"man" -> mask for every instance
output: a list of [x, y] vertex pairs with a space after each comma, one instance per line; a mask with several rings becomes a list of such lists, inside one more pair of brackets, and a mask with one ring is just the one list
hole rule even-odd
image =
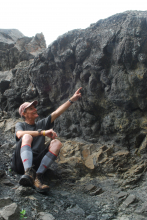
[[[19, 108], [19, 114], [23, 117], [25, 122], [18, 122], [15, 127], [16, 142], [17, 144], [12, 161], [12, 166], [13, 170], [20, 174], [23, 174], [19, 181], [19, 184], [25, 186], [34, 186], [38, 192], [43, 192], [48, 191], [49, 187], [48, 185], [43, 184], [42, 180], [42, 176], [45, 172], [56, 159], [62, 145], [60, 141], [56, 139], [57, 135], [56, 132], [51, 129], [53, 125], [54, 120], [58, 117], [70, 107], [72, 103], [78, 100], [81, 96], [80, 90], [83, 88], [79, 88], [70, 99], [63, 104], [49, 116], [35, 123], [35, 120], [38, 116], [36, 108], [37, 101], [23, 103]], [[52, 140], [46, 149], [44, 143], [45, 141], [45, 136], [50, 137]]]

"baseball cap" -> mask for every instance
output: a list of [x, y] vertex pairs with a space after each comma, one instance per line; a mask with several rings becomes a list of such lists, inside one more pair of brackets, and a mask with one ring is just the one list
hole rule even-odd
[[19, 109], [19, 113], [21, 116], [22, 118], [22, 114], [25, 110], [27, 108], [34, 104], [36, 106], [38, 103], [38, 101], [34, 100], [36, 101], [30, 102], [25, 102], [21, 105], [20, 105]]

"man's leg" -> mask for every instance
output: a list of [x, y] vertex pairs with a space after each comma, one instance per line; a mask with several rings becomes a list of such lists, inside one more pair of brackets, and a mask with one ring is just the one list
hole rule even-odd
[[32, 151], [31, 146], [33, 139], [32, 135], [26, 134], [22, 137], [22, 141], [20, 154], [22, 161], [24, 167], [25, 173], [21, 178], [19, 182], [20, 185], [27, 186], [33, 186], [35, 177], [36, 176], [34, 168], [33, 170], [32, 167], [33, 155]]
[[62, 146], [61, 142], [59, 140], [55, 139], [56, 140], [52, 140], [49, 147], [49, 152], [47, 152], [47, 153], [43, 158], [39, 167], [36, 173], [44, 173], [56, 159]]
[[32, 140], [33, 142], [33, 137], [31, 135], [27, 134], [26, 134], [22, 137], [22, 141], [20, 154], [24, 168], [25, 172], [26, 170], [26, 169], [31, 167], [32, 166], [33, 156], [31, 146]]
[[36, 190], [40, 192], [44, 192], [48, 190], [49, 188], [49, 186], [42, 184], [42, 174], [45, 173], [45, 172], [51, 165], [56, 159], [62, 146], [61, 142], [59, 140], [55, 139], [56, 140], [52, 140], [49, 147], [49, 152], [47, 152], [45, 156], [44, 156], [38, 169], [36, 173], [36, 177], [34, 185], [35, 185]]

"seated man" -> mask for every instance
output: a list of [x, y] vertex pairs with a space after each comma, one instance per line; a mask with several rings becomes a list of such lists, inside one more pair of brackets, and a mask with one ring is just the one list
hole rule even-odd
[[[19, 184], [25, 186], [34, 186], [38, 192], [46, 192], [50, 187], [42, 183], [42, 175], [50, 166], [56, 159], [62, 145], [60, 141], [56, 139], [57, 135], [56, 132], [51, 129], [53, 125], [54, 120], [62, 114], [65, 110], [69, 108], [72, 103], [78, 100], [79, 97], [82, 97], [80, 92], [81, 88], [79, 88], [75, 93], [68, 101], [63, 104], [49, 116], [35, 123], [35, 120], [38, 116], [36, 108], [37, 101], [23, 103], [19, 108], [19, 114], [23, 117], [25, 122], [18, 122], [15, 127], [16, 141], [17, 144], [12, 161], [12, 167], [14, 171], [20, 174], [23, 174], [19, 181]], [[45, 148], [45, 136], [50, 137], [52, 140], [47, 148]], [[32, 167], [33, 164], [33, 169]]]

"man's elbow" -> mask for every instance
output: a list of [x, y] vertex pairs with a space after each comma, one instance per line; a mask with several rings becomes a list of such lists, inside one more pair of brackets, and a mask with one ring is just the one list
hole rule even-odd
[[17, 131], [19, 132], [16, 132], [16, 135], [19, 140], [22, 136], [21, 132]]

